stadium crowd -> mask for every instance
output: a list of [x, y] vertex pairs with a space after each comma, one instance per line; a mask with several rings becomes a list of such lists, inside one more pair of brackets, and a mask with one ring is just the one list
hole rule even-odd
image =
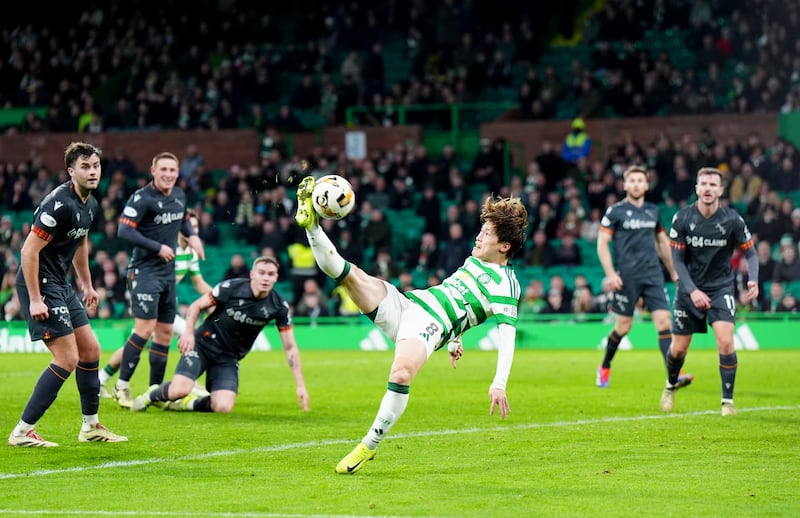
[[[558, 104], [575, 106], [568, 116], [658, 116], [663, 114], [800, 110], [800, 60], [798, 6], [767, 0], [673, 2], [613, 0], [588, 16], [582, 28], [583, 41], [594, 48], [589, 61], [574, 60], [567, 75], [542, 61], [547, 45], [537, 2], [516, 3], [507, 11], [492, 10], [487, 2], [394, 3], [395, 11], [353, 2], [332, 7], [324, 4], [298, 19], [295, 31], [285, 30], [273, 17], [242, 9], [214, 14], [219, 22], [211, 25], [204, 4], [175, 18], [165, 8], [145, 9], [140, 2], [113, 2], [46, 29], [27, 22], [3, 33], [4, 56], [0, 63], [0, 101], [4, 108], [48, 107], [43, 117], [32, 111], [22, 124], [6, 128], [11, 132], [82, 132], [249, 127], [267, 134], [259, 163], [231, 165], [222, 176], [205, 168], [202, 149], [171, 150], [181, 155], [181, 185], [201, 219], [200, 235], [208, 246], [224, 246], [233, 228], [237, 252], [223, 278], [246, 275], [250, 258], [269, 250], [282, 260], [282, 272], [291, 278], [291, 299], [298, 315], [354, 314], [348, 295], [325, 282], [293, 220], [295, 183], [307, 171], [315, 175], [337, 172], [351, 179], [359, 202], [357, 212], [340, 222], [324, 222], [341, 253], [404, 288], [433, 283], [458, 267], [450, 259], [464, 256], [478, 225], [479, 204], [486, 192], [521, 196], [530, 212], [530, 240], [516, 264], [528, 272], [523, 311], [551, 313], [606, 313], [605, 291], [582, 271], [568, 277], [550, 268], [587, 266], [580, 247], [594, 244], [604, 208], [623, 196], [620, 174], [627, 165], [645, 165], [651, 183], [648, 198], [670, 214], [691, 200], [696, 170], [711, 165], [727, 173], [727, 201], [739, 209], [758, 238], [764, 288], [758, 302], [741, 310], [778, 312], [800, 310], [793, 287], [800, 281], [800, 197], [800, 160], [796, 147], [782, 138], [763, 143], [757, 137], [721, 142], [712, 135], [674, 140], [663, 134], [650, 143], [629, 139], [602, 160], [589, 156], [570, 163], [561, 159], [561, 143], [547, 141], [523, 170], [506, 178], [502, 157], [503, 141], [483, 141], [475, 156], [457, 156], [451, 145], [437, 151], [398, 143], [393, 149], [373, 150], [368, 160], [348, 160], [342, 149], [317, 149], [309, 157], [287, 156], [284, 134], [304, 129], [295, 112], [316, 112], [330, 125], [344, 122], [344, 107], [367, 103], [378, 107], [362, 124], [394, 124], [386, 105], [469, 102], [514, 93], [521, 118], [555, 118]], [[147, 164], [134, 164], [122, 150], [104, 150], [104, 181], [96, 194], [102, 209], [94, 225], [93, 278], [102, 297], [98, 317], [126, 315], [124, 272], [128, 260], [126, 244], [116, 237], [116, 221], [128, 195], [146, 181]], [[0, 297], [7, 319], [20, 318], [14, 290], [19, 247], [30, 227], [30, 212], [50, 189], [66, 179], [64, 172], [48, 171], [35, 156], [23, 164], [0, 159], [2, 278]], [[685, 40], [695, 66], [677, 68], [666, 52], [651, 52], [639, 44], [646, 32], [674, 29], [690, 18]], [[387, 84], [382, 44], [400, 34], [413, 72], [407, 80]], [[401, 239], [394, 218], [411, 214], [422, 223], [417, 233]], [[570, 37], [572, 29], [565, 23], [557, 27], [561, 37]], [[736, 72], [728, 82], [719, 75], [732, 68]], [[558, 13], [555, 18], [574, 20], [574, 13]], [[736, 285], [747, 284], [744, 271]]]

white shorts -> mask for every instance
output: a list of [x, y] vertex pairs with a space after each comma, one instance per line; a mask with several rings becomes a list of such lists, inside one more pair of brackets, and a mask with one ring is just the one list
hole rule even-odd
[[405, 339], [414, 339], [423, 343], [426, 349], [428, 357], [435, 351], [443, 346], [444, 329], [436, 319], [406, 297], [391, 283], [383, 281], [387, 290], [387, 294], [384, 300], [379, 304], [374, 322], [395, 344], [399, 341]]

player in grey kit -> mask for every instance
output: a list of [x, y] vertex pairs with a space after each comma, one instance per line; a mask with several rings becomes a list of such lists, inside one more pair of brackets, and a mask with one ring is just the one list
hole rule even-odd
[[41, 374], [27, 403], [20, 420], [8, 438], [8, 445], [22, 447], [55, 447], [57, 443], [44, 440], [33, 427], [54, 402], [63, 384], [74, 370], [84, 420], [78, 436], [79, 442], [124, 442], [128, 439], [112, 432], [98, 422], [99, 382], [97, 373], [101, 348], [87, 318], [86, 310], [66, 278], [72, 266], [83, 293], [83, 303], [88, 307], [96, 306], [99, 296], [92, 286], [88, 254], [88, 233], [98, 209], [98, 203], [91, 193], [97, 188], [101, 177], [101, 151], [91, 144], [74, 142], [65, 149], [64, 160], [70, 180], [57, 187], [44, 198], [34, 214], [34, 223], [21, 249], [21, 266], [16, 277], [16, 287], [32, 340], [43, 340], [53, 356], [53, 360]]
[[[239, 361], [247, 355], [260, 332], [273, 319], [279, 331], [289, 367], [295, 376], [298, 403], [305, 412], [309, 407], [309, 396], [304, 383], [299, 350], [295, 341], [288, 302], [272, 289], [278, 278], [278, 263], [275, 258], [263, 256], [254, 260], [249, 279], [232, 279], [223, 281], [190, 305], [186, 317], [186, 331], [179, 341], [179, 348], [183, 355], [178, 364], [172, 381], [150, 386], [148, 390], [134, 400], [132, 411], [142, 411], [155, 402], [180, 401], [183, 409], [204, 412], [231, 412], [235, 403], [239, 382]], [[207, 372], [205, 384], [211, 395], [199, 398], [192, 391], [196, 380], [203, 372]], [[210, 313], [196, 331], [194, 325], [201, 311], [210, 309]]]
[[192, 225], [186, 210], [185, 194], [176, 184], [180, 163], [174, 154], [162, 151], [153, 158], [150, 170], [154, 180], [132, 194], [123, 210], [118, 227], [118, 235], [134, 245], [127, 273], [127, 279], [131, 300], [131, 311], [135, 318], [133, 331], [124, 346], [119, 378], [112, 392], [112, 396], [123, 408], [130, 408], [133, 403], [129, 387], [130, 380], [139, 362], [141, 353], [152, 335], [149, 358], [150, 364], [150, 385], [161, 383], [164, 377], [177, 307], [175, 267], [174, 263], [179, 233], [187, 236], [189, 246], [198, 253], [201, 260], [205, 258], [203, 246]]
[[702, 168], [698, 173], [695, 189], [698, 199], [695, 203], [682, 209], [674, 216], [669, 234], [673, 251], [673, 262], [679, 278], [673, 309], [673, 341], [668, 356], [668, 378], [660, 402], [661, 410], [668, 413], [673, 410], [678, 373], [683, 364], [694, 333], [707, 333], [707, 323], [713, 328], [719, 355], [719, 367], [722, 389], [722, 416], [736, 415], [733, 400], [737, 361], [733, 340], [736, 305], [733, 286], [734, 278], [731, 262], [733, 252], [736, 247], [742, 250], [747, 261], [748, 273], [747, 289], [744, 293], [744, 303], [758, 297], [758, 259], [750, 232], [741, 216], [732, 208], [721, 206], [719, 201], [724, 191], [721, 172], [713, 168]]
[[[669, 305], [659, 262], [660, 258], [674, 282], [677, 277], [673, 267], [668, 239], [660, 222], [659, 208], [654, 204], [645, 201], [644, 197], [649, 187], [645, 169], [634, 165], [623, 172], [626, 197], [608, 208], [601, 222], [597, 243], [597, 253], [610, 286], [614, 291], [611, 301], [611, 309], [616, 316], [614, 328], [608, 337], [603, 359], [597, 370], [596, 385], [601, 388], [609, 387], [611, 364], [622, 339], [631, 329], [634, 311], [638, 300], [642, 298], [644, 307], [651, 312], [652, 320], [658, 334], [658, 343], [665, 366], [667, 354], [671, 342]], [[677, 387], [689, 386], [693, 379], [692, 374], [679, 375]], [[613, 240], [614, 262], [609, 250]]]

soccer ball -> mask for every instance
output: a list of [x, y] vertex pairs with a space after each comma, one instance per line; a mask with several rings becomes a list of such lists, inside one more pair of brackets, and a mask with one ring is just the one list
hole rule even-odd
[[320, 216], [326, 219], [339, 220], [351, 213], [355, 205], [355, 196], [351, 184], [340, 175], [325, 175], [317, 180], [312, 195], [312, 203], [315, 210]]

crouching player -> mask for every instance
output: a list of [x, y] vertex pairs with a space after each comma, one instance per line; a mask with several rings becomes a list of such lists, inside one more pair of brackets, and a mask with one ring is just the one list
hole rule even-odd
[[[297, 388], [296, 392], [298, 403], [305, 412], [309, 409], [309, 396], [305, 386], [299, 350], [295, 341], [288, 302], [273, 289], [278, 277], [278, 262], [275, 258], [262, 256], [255, 260], [248, 279], [228, 279], [215, 286], [210, 293], [200, 297], [191, 304], [186, 314], [186, 331], [179, 340], [178, 347], [182, 354], [172, 380], [158, 385], [151, 385], [145, 393], [135, 398], [131, 411], [142, 411], [155, 402], [170, 402], [170, 408], [204, 412], [231, 412], [235, 403], [239, 382], [239, 362], [247, 355], [261, 331], [270, 321], [275, 320], [290, 369], [295, 377]], [[206, 372], [206, 387], [211, 394], [200, 398], [193, 390], [197, 378]], [[209, 311], [201, 325], [195, 330], [195, 323], [203, 310]]]

